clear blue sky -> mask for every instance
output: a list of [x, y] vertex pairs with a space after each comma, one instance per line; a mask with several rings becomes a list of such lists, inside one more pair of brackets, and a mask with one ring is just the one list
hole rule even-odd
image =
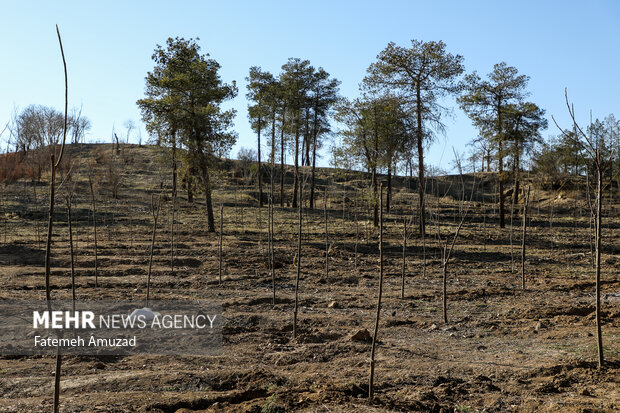
[[[530, 99], [546, 110], [551, 124], [545, 136], [558, 133], [549, 118], [552, 114], [564, 125], [569, 125], [563, 95], [566, 86], [583, 123], [587, 121], [590, 108], [596, 118], [612, 113], [620, 118], [620, 49], [620, 2], [614, 1], [377, 1], [220, 1], [142, 1], [120, 2], [57, 1], [49, 2], [4, 1], [0, 21], [0, 121], [3, 128], [15, 108], [21, 109], [33, 103], [63, 108], [63, 74], [54, 25], [59, 24], [68, 61], [70, 106], [83, 106], [83, 112], [93, 123], [87, 140], [109, 142], [113, 125], [121, 132], [126, 119], [137, 121], [146, 137], [135, 101], [143, 96], [145, 74], [154, 67], [150, 56], [156, 44], [163, 44], [168, 37], [199, 37], [202, 49], [222, 64], [221, 76], [225, 82], [237, 81], [241, 92], [232, 104], [238, 111], [235, 128], [240, 139], [230, 155], [235, 156], [240, 146], [255, 147], [255, 138], [247, 121], [245, 77], [252, 64], [276, 73], [290, 56], [308, 59], [342, 81], [341, 94], [355, 98], [366, 69], [390, 40], [405, 47], [411, 39], [444, 40], [449, 51], [463, 55], [467, 72], [488, 73], [496, 62], [504, 61], [530, 76]], [[451, 146], [462, 152], [477, 132], [453, 101], [454, 117], [446, 119], [447, 133], [436, 142], [428, 154], [429, 163], [447, 168], [453, 157]], [[328, 161], [326, 154], [321, 164]]]

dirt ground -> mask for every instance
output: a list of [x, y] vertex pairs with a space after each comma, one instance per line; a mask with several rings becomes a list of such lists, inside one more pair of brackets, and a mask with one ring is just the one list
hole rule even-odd
[[[62, 412], [477, 412], [620, 412], [620, 245], [618, 208], [608, 210], [603, 231], [602, 326], [606, 365], [597, 369], [594, 272], [591, 263], [587, 208], [583, 197], [533, 191], [527, 241], [526, 290], [521, 290], [520, 265], [521, 214], [514, 216], [514, 270], [512, 265], [509, 227], [499, 230], [493, 202], [468, 202], [469, 212], [448, 268], [448, 324], [442, 321], [442, 271], [440, 265], [442, 240], [450, 240], [458, 224], [458, 204], [445, 197], [429, 197], [431, 219], [425, 244], [427, 268], [424, 275], [422, 241], [412, 226], [407, 249], [405, 299], [400, 299], [403, 214], [415, 205], [415, 194], [400, 182], [395, 185], [392, 212], [385, 215], [385, 282], [376, 356], [374, 403], [367, 401], [370, 342], [350, 339], [363, 328], [373, 333], [379, 276], [378, 230], [372, 228], [367, 211], [359, 208], [359, 269], [354, 266], [356, 230], [354, 209], [359, 195], [350, 189], [357, 183], [332, 177], [328, 204], [330, 227], [329, 276], [325, 276], [325, 250], [322, 196], [315, 211], [306, 210], [301, 265], [299, 335], [293, 340], [293, 306], [296, 266], [296, 209], [275, 207], [276, 306], [271, 306], [272, 287], [267, 258], [266, 206], [260, 212], [253, 197], [255, 187], [233, 185], [233, 177], [215, 176], [214, 203], [224, 202], [224, 277], [218, 285], [218, 235], [207, 232], [203, 198], [188, 204], [184, 191], [180, 191], [174, 276], [170, 267], [171, 200], [163, 200], [155, 247], [151, 290], [155, 299], [202, 299], [222, 302], [224, 319], [222, 356], [205, 357], [144, 355], [120, 357], [73, 356], [63, 358], [60, 403]], [[159, 193], [161, 181], [170, 179], [149, 148], [126, 147], [139, 171], [125, 167], [118, 201], [110, 198], [103, 174], [98, 190], [98, 289], [94, 281], [94, 246], [85, 171], [81, 173], [73, 208], [76, 249], [77, 299], [142, 299], [145, 293], [152, 220], [149, 209], [152, 193]], [[0, 225], [0, 299], [44, 300], [45, 185], [37, 187], [37, 201], [29, 181], [3, 186]], [[55, 361], [53, 357], [1, 356], [0, 361], [0, 412], [51, 412]], [[70, 298], [68, 235], [63, 192], [59, 192], [52, 262], [52, 290], [55, 298]], [[83, 165], [96, 148], [92, 145], [72, 158]]]

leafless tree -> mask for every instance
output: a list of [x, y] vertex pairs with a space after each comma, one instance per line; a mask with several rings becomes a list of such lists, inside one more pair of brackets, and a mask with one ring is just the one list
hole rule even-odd
[[552, 116], [553, 121], [564, 136], [580, 145], [594, 162], [596, 170], [596, 186], [597, 184], [595, 203], [596, 210], [595, 237], [595, 277], [596, 291], [595, 295], [596, 307], [596, 312], [595, 316], [596, 320], [597, 336], [598, 362], [599, 369], [604, 366], [604, 358], [601, 323], [601, 284], [600, 280], [601, 272], [601, 251], [602, 229], [602, 209], [604, 184], [603, 179], [609, 160], [613, 159], [614, 153], [617, 148], [612, 149], [608, 159], [604, 159], [601, 151], [604, 142], [594, 140], [591, 135], [585, 133], [576, 120], [574, 105], [569, 102], [567, 91], [565, 88], [565, 101], [573, 126], [576, 136], [572, 136], [559, 126], [554, 117]]
[[383, 224], [384, 226], [383, 217], [383, 186], [381, 183], [379, 192], [380, 194], [380, 205], [379, 212], [380, 210], [379, 225], [380, 226], [379, 233], [379, 253], [380, 273], [378, 289], [378, 296], [377, 300], [375, 324], [371, 349], [370, 364], [369, 391], [368, 397], [371, 403], [374, 397], [374, 381], [375, 359], [375, 355], [379, 324], [381, 308], [383, 285], [384, 268], [383, 255]]
[[129, 119], [124, 122], [124, 126], [126, 129], [125, 143], [129, 143], [130, 136], [132, 131], [136, 129], [136, 127], [135, 122], [131, 119]]
[[82, 115], [82, 106], [78, 109], [74, 108], [72, 110], [71, 116], [69, 116], [69, 126], [71, 134], [71, 141], [73, 144], [77, 144], [84, 140], [85, 135], [87, 131], [91, 130], [91, 124], [90, 120], [86, 117]]
[[[463, 226], [465, 219], [469, 212], [469, 208], [465, 206], [465, 185], [460, 158], [455, 151], [455, 160], [459, 174], [462, 188], [460, 205], [459, 209], [460, 213], [460, 221], [453, 235], [451, 243], [448, 246], [448, 237], [443, 241], [442, 256], [442, 271], [443, 275], [442, 280], [442, 311], [444, 323], [448, 324], [447, 305], [447, 289], [448, 265], [461, 230]], [[473, 197], [475, 185], [475, 181], [472, 185], [472, 189], [470, 198], [470, 202]]]
[[528, 207], [530, 195], [530, 187], [528, 184], [527, 191], [524, 190], [523, 218], [522, 226], [521, 255], [521, 269], [522, 289], [525, 290], [525, 270], [526, 248], [526, 237], [527, 223]]
[[301, 274], [302, 246], [302, 232], [303, 210], [303, 179], [302, 179], [299, 186], [297, 208], [298, 206], [298, 218], [297, 261], [297, 265], [295, 285], [295, 296], [293, 316], [293, 338], [297, 338], [297, 323], [299, 303], [299, 286]]
[[149, 264], [147, 278], [146, 306], [147, 307], [149, 306], [150, 292], [151, 278], [151, 274], [153, 258], [154, 247], [156, 234], [157, 223], [159, 214], [161, 207], [161, 200], [162, 196], [159, 194], [157, 204], [155, 204], [154, 199], [154, 195], [151, 196], [151, 213], [154, 219], [153, 224], [152, 236], [151, 240], [150, 253]]
[[220, 286], [222, 282], [223, 260], [222, 246], [223, 240], [223, 205], [224, 204], [220, 203], [220, 207], [219, 230], [219, 234], [218, 257], [218, 266], [219, 282]]
[[324, 203], [324, 213], [325, 235], [325, 278], [327, 279], [329, 275], [329, 237], [328, 218], [327, 203], [328, 193], [328, 189], [327, 184], [325, 188]]
[[[68, 102], [68, 95], [67, 72], [66, 64], [62, 42], [58, 27], [56, 26], [57, 33], [63, 62], [65, 79], [65, 106], [64, 125], [60, 150], [58, 154], [56, 152], [58, 140], [50, 141], [50, 159], [51, 173], [50, 178], [48, 230], [47, 234], [45, 258], [45, 277], [46, 299], [47, 309], [51, 318], [52, 307], [51, 304], [51, 288], [50, 284], [51, 266], [51, 249], [53, 230], [53, 223], [55, 200], [56, 171], [61, 161], [63, 156], [67, 132]], [[57, 413], [59, 409], [60, 383], [62, 357], [60, 353], [60, 348], [57, 347], [54, 390], [53, 411]]]
[[98, 259], [97, 236], [97, 218], [96, 205], [95, 188], [95, 184], [93, 180], [92, 168], [89, 168], [88, 178], [91, 197], [93, 224], [94, 248], [94, 253], [95, 259], [94, 263], [95, 283], [95, 287], [98, 287]]

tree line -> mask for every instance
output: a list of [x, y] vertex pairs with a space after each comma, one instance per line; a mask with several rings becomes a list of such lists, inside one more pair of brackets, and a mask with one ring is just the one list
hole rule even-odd
[[[317, 158], [321, 149], [329, 145], [332, 165], [350, 169], [363, 169], [369, 173], [369, 202], [373, 212], [374, 224], [378, 226], [378, 173], [387, 174], [385, 209], [389, 213], [392, 197], [392, 177], [401, 170], [412, 178], [416, 169], [420, 234], [425, 234], [426, 149], [445, 131], [444, 117], [453, 110], [447, 102], [453, 98], [477, 128], [479, 134], [470, 142], [472, 171], [497, 172], [499, 225], [505, 227], [506, 182], [513, 181], [513, 197], [520, 193], [521, 172], [528, 160], [530, 169], [552, 177], [567, 174], [593, 173], [594, 167], [577, 143], [565, 136], [576, 131], [565, 131], [545, 143], [541, 134], [548, 126], [544, 110], [528, 99], [528, 77], [502, 61], [483, 77], [476, 72], [466, 74], [462, 55], [450, 53], [444, 42], [412, 40], [407, 47], [389, 43], [369, 66], [356, 98], [346, 98], [339, 95], [340, 82], [321, 67], [315, 67], [307, 60], [292, 58], [282, 65], [280, 73], [273, 74], [257, 66], [250, 67], [247, 78], [248, 120], [257, 137], [257, 151], [243, 151], [244, 157], [254, 158], [258, 203], [262, 207], [266, 199], [263, 186], [266, 175], [279, 180], [279, 205], [297, 207], [301, 182], [300, 167], [309, 168], [308, 207], [315, 208]], [[191, 202], [198, 190], [204, 194], [209, 231], [215, 231], [212, 196], [211, 171], [239, 138], [233, 128], [236, 110], [221, 108], [224, 103], [236, 97], [239, 92], [236, 82], [226, 83], [220, 78], [220, 64], [202, 51], [196, 39], [168, 38], [164, 46], [157, 45], [153, 54], [154, 69], [146, 75], [145, 97], [136, 101], [148, 132], [157, 144], [169, 150], [172, 169], [173, 192], [176, 197], [178, 179]], [[56, 140], [61, 128], [62, 114], [48, 107], [32, 105], [23, 110], [12, 123], [15, 150], [24, 154], [37, 154], [36, 150]], [[620, 143], [620, 122], [610, 115], [603, 120], [594, 120], [587, 131], [608, 153]], [[76, 110], [67, 119], [72, 143], [79, 142], [90, 128], [90, 121]], [[620, 169], [620, 158], [616, 153], [605, 167], [605, 176], [612, 179]], [[289, 173], [286, 163], [293, 165], [291, 194], [285, 194], [285, 183]], [[36, 174], [40, 180], [44, 157]], [[263, 145], [271, 149], [265, 157], [262, 151]]]

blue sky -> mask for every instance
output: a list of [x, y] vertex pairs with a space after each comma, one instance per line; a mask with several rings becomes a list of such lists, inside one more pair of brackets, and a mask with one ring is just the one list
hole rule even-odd
[[[143, 96], [145, 75], [153, 66], [151, 56], [156, 44], [163, 44], [168, 37], [199, 37], [202, 49], [220, 62], [223, 81], [237, 80], [240, 95], [230, 104], [238, 110], [235, 128], [240, 138], [231, 155], [235, 155], [240, 146], [255, 147], [255, 137], [248, 125], [245, 79], [250, 66], [255, 65], [276, 73], [289, 57], [309, 59], [313, 65], [322, 67], [342, 82], [341, 95], [355, 97], [366, 69], [390, 40], [405, 47], [411, 39], [444, 40], [449, 51], [463, 56], [467, 72], [489, 73], [494, 63], [504, 61], [530, 76], [530, 99], [546, 110], [551, 124], [544, 136], [557, 133], [549, 116], [553, 115], [564, 125], [569, 125], [563, 94], [566, 86], [582, 122], [588, 121], [590, 109], [597, 118], [614, 112], [620, 118], [620, 49], [620, 1], [518, 1], [311, 1], [221, 1], [186, 1], [80, 2], [66, 1], [44, 2], [4, 1], [0, 22], [0, 117], [1, 129], [14, 111], [35, 103], [62, 108], [64, 99], [62, 66], [54, 26], [59, 24], [68, 61], [70, 106], [83, 106], [83, 112], [93, 123], [87, 140], [109, 142], [113, 126], [122, 133], [125, 120], [132, 119], [141, 124], [135, 101]], [[428, 163], [447, 169], [453, 157], [451, 146], [463, 153], [468, 142], [477, 135], [469, 120], [452, 100], [453, 116], [445, 119], [447, 134], [439, 137], [428, 153]], [[326, 153], [321, 165], [329, 161]]]

